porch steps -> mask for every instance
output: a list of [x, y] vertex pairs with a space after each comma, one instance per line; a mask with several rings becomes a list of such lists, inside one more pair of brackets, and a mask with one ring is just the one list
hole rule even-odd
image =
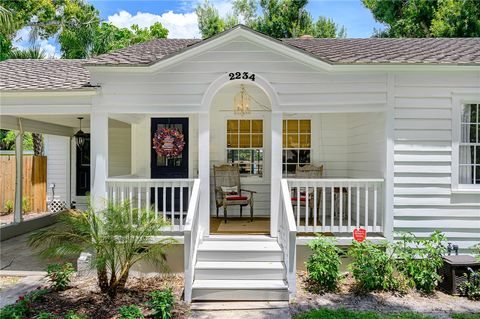
[[198, 249], [192, 295], [193, 301], [210, 301], [233, 300], [239, 301], [252, 300], [260, 301], [281, 300], [288, 300], [288, 287], [285, 280], [285, 269], [282, 250], [275, 240], [267, 236], [212, 236], [205, 239]]

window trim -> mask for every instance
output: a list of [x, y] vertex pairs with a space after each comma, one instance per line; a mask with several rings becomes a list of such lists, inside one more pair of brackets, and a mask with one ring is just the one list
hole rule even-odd
[[[247, 175], [240, 175], [240, 177], [243, 181], [245, 179], [246, 183], [252, 183], [263, 182], [266, 177], [266, 146], [265, 142], [266, 130], [266, 121], [264, 115], [254, 114], [242, 115], [244, 116], [239, 115], [225, 116], [223, 123], [223, 136], [222, 138], [223, 142], [223, 146], [224, 162], [228, 164], [228, 150], [239, 150], [246, 149], [250, 150], [257, 149], [261, 149], [263, 152], [263, 162], [262, 175], [251, 174]], [[228, 120], [262, 120], [262, 148], [227, 148], [227, 138]]]
[[[302, 150], [306, 150], [310, 151], [310, 162], [307, 164], [312, 164], [313, 162], [313, 138], [312, 140], [314, 126], [313, 128], [313, 121], [311, 117], [299, 116], [301, 117], [295, 116], [293, 117], [283, 117], [282, 120], [282, 130], [281, 134], [282, 138], [282, 146], [281, 150], [282, 162], [282, 175], [284, 178], [289, 177], [293, 177], [296, 175], [289, 174], [287, 170], [284, 173], [283, 170], [284, 166], [289, 164], [283, 162], [283, 157], [284, 151], [292, 150], [296, 150], [298, 151]], [[283, 121], [287, 121], [289, 120], [295, 120], [297, 121], [306, 120], [310, 121], [310, 147], [308, 148], [287, 148], [289, 147], [284, 148], [283, 145], [283, 134], [284, 136], [283, 127]], [[301, 132], [298, 132], [299, 136], [300, 136]]]
[[452, 135], [451, 171], [451, 189], [452, 193], [463, 194], [480, 194], [480, 184], [459, 184], [459, 169], [460, 165], [459, 158], [459, 150], [461, 135], [461, 114], [463, 105], [468, 104], [480, 104], [480, 94], [476, 93], [452, 93]]

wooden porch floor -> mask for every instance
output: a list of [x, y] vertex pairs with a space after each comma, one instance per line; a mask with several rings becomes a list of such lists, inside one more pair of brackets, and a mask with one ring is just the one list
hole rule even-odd
[[251, 222], [249, 217], [242, 217], [244, 218], [236, 217], [228, 218], [227, 223], [224, 222], [223, 218], [210, 217], [210, 233], [215, 234], [251, 234], [264, 235], [270, 233], [270, 218], [266, 217], [254, 217], [253, 221]]

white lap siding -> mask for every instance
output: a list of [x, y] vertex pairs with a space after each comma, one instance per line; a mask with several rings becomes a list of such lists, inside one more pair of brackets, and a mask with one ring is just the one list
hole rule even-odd
[[452, 92], [459, 92], [476, 90], [480, 92], [480, 83], [478, 73], [442, 73], [426, 75], [395, 74], [394, 136], [394, 231], [409, 231], [420, 236], [426, 236], [435, 230], [443, 231], [451, 243], [458, 244], [463, 249], [467, 249], [480, 241], [480, 194], [453, 194], [451, 185], [452, 161]]

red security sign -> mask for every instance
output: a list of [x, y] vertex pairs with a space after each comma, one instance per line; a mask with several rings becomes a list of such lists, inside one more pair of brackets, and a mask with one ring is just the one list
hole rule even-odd
[[362, 228], [355, 228], [353, 232], [353, 236], [354, 240], [360, 243], [364, 241], [366, 239], [367, 235], [366, 229]]

